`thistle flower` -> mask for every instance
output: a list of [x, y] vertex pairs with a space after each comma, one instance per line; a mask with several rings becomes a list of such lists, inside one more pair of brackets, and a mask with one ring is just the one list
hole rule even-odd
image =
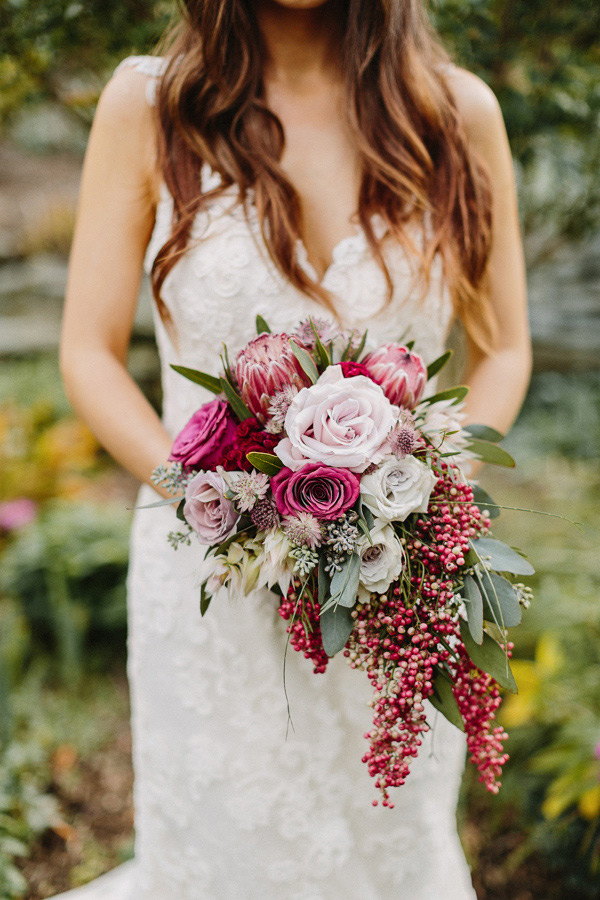
[[279, 522], [279, 514], [275, 503], [272, 497], [263, 497], [256, 502], [251, 511], [251, 517], [252, 521], [260, 531], [267, 531], [277, 526]]
[[323, 529], [321, 524], [317, 518], [310, 513], [306, 512], [299, 512], [294, 516], [286, 516], [283, 521], [283, 531], [291, 542], [299, 547], [307, 547], [313, 550], [319, 545], [323, 539]]

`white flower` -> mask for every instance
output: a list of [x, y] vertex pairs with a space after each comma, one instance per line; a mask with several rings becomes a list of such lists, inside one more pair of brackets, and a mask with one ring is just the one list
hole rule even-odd
[[378, 463], [389, 450], [386, 439], [400, 412], [388, 400], [380, 387], [368, 378], [361, 375], [345, 378], [341, 366], [335, 365], [327, 368], [314, 385], [300, 390], [290, 405], [285, 420], [285, 437], [274, 450], [286, 467], [296, 471], [310, 461], [361, 473], [372, 463]]
[[[403, 561], [404, 551], [391, 525], [379, 521], [371, 532], [372, 546], [365, 534], [362, 536], [357, 548], [361, 558], [359, 579], [366, 595], [372, 592], [381, 594], [385, 592], [393, 581], [398, 578], [403, 568]], [[359, 594], [364, 595], [361, 590]]]
[[412, 512], [426, 512], [431, 492], [437, 480], [436, 476], [427, 465], [410, 455], [401, 459], [391, 456], [385, 459], [380, 466], [371, 473], [362, 477], [361, 494], [363, 502], [373, 513], [376, 517], [388, 522], [395, 521], [404, 521]]
[[453, 454], [450, 461], [455, 465], [468, 471], [470, 465], [469, 460], [475, 459], [475, 454], [466, 448], [471, 439], [468, 433], [463, 430], [462, 423], [465, 417], [464, 402], [454, 405], [451, 400], [443, 400], [432, 404], [425, 409], [425, 419], [420, 429], [429, 439], [438, 453], [446, 453]]
[[247, 595], [257, 586], [257, 582], [260, 572], [260, 559], [259, 555], [262, 551], [262, 546], [260, 542], [246, 539], [243, 543], [235, 541], [229, 546], [224, 554], [210, 555], [211, 571], [207, 581], [207, 592], [213, 596], [221, 587], [227, 587], [228, 593], [233, 599]]
[[257, 583], [257, 587], [266, 587], [271, 588], [278, 585], [285, 597], [291, 583], [295, 561], [289, 557], [292, 545], [287, 536], [280, 529], [274, 529], [266, 532], [257, 561], [260, 569]]

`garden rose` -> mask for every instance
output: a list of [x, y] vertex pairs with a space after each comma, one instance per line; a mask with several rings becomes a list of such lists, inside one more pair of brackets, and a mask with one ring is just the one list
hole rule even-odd
[[186, 487], [183, 513], [188, 523], [198, 535], [202, 543], [213, 544], [223, 541], [232, 533], [239, 518], [233, 503], [224, 496], [227, 486], [221, 475], [215, 472], [207, 471], [201, 471], [192, 478]]
[[269, 422], [271, 401], [275, 394], [287, 387], [301, 388], [310, 384], [310, 380], [301, 367], [291, 348], [288, 335], [284, 333], [273, 334], [262, 333], [239, 352], [236, 362], [236, 376], [241, 396], [250, 410], [263, 424]]
[[394, 405], [410, 408], [414, 408], [422, 397], [427, 379], [427, 369], [421, 357], [404, 346], [394, 343], [387, 343], [367, 355], [362, 362], [375, 382], [381, 386], [385, 394]]
[[429, 497], [438, 478], [428, 466], [411, 455], [400, 459], [390, 456], [375, 470], [362, 478], [361, 485], [362, 502], [371, 510], [376, 517], [388, 522], [395, 521], [403, 521], [413, 512], [427, 512]]
[[345, 378], [339, 364], [327, 368], [315, 384], [300, 391], [292, 401], [285, 418], [285, 437], [274, 450], [286, 467], [296, 471], [309, 462], [319, 462], [325, 465], [361, 473], [371, 464], [380, 462], [387, 452], [386, 439], [397, 418], [398, 412], [385, 396], [381, 388], [370, 379], [361, 375]]
[[229, 410], [227, 402], [221, 399], [216, 399], [203, 405], [191, 418], [175, 440], [169, 457], [169, 461], [179, 461], [184, 467], [212, 469], [221, 462], [224, 452], [233, 442], [236, 432], [236, 424]]
[[403, 567], [403, 549], [391, 525], [380, 523], [371, 531], [372, 545], [365, 534], [361, 539], [357, 547], [361, 558], [359, 577], [360, 584], [369, 592], [384, 593], [393, 581], [399, 577]]
[[299, 512], [309, 512], [318, 519], [331, 520], [338, 518], [355, 503], [360, 491], [360, 482], [358, 477], [346, 469], [338, 469], [316, 463], [310, 463], [295, 472], [288, 468], [284, 468], [271, 479], [271, 485], [278, 509], [282, 516], [294, 515]]

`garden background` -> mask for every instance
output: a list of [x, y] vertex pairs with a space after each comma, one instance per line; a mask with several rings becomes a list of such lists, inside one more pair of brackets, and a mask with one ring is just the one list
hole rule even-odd
[[[107, 458], [85, 426], [70, 411], [59, 380], [56, 349], [82, 155], [98, 95], [117, 62], [128, 54], [150, 52], [174, 10], [163, 0], [0, 0], [0, 900], [39, 899], [87, 881], [132, 853], [132, 805], [125, 652], [126, 626], [125, 593], [128, 529], [136, 485]], [[600, 609], [596, 511], [600, 491], [600, 5], [589, 0], [433, 0], [432, 13], [458, 61], [490, 83], [502, 106], [515, 160], [528, 265], [535, 370], [525, 407], [506, 444], [518, 459], [517, 471], [486, 471], [481, 482], [503, 505], [549, 511], [585, 524], [582, 532], [562, 519], [506, 510], [496, 526], [499, 535], [528, 551], [538, 573], [531, 581], [538, 598], [516, 635], [515, 668], [520, 694], [506, 698], [501, 721], [510, 729], [510, 758], [500, 796], [490, 798], [469, 771], [460, 804], [461, 834], [481, 900], [592, 900], [600, 897]], [[156, 405], [160, 402], [156, 357], [145, 282], [129, 362], [133, 374]]]

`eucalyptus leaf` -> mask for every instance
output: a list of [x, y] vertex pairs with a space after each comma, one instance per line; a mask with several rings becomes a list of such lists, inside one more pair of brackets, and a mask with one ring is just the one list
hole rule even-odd
[[330, 587], [330, 581], [328, 573], [325, 571], [326, 561], [324, 554], [319, 557], [318, 574], [318, 602], [320, 607], [322, 607], [329, 593]]
[[348, 608], [352, 608], [356, 603], [359, 580], [360, 566], [361, 559], [357, 553], [353, 553], [346, 562], [342, 565], [341, 569], [335, 572], [331, 579], [331, 585], [330, 589], [331, 597], [335, 604], [339, 604]]
[[349, 638], [355, 624], [351, 614], [351, 610], [340, 604], [330, 608], [321, 614], [320, 619], [320, 623], [323, 647], [328, 657], [332, 657], [341, 650], [343, 649]]
[[477, 439], [472, 439], [466, 447], [477, 455], [483, 461], [494, 465], [498, 465], [513, 468], [515, 465], [515, 461], [509, 453], [501, 447], [494, 443], [488, 441]]
[[530, 562], [506, 544], [496, 539], [484, 537], [470, 542], [471, 546], [482, 560], [486, 568], [501, 572], [507, 572], [518, 575], [532, 575], [536, 572]]
[[483, 600], [481, 592], [474, 578], [467, 574], [461, 593], [464, 598], [467, 614], [467, 619], [470, 633], [473, 639], [477, 644], [481, 645], [483, 641]]
[[436, 393], [430, 396], [424, 398], [421, 402], [423, 404], [432, 404], [440, 401], [451, 400], [455, 403], [462, 401], [467, 396], [469, 388], [466, 386], [457, 386]]
[[270, 475], [276, 475], [283, 467], [283, 463], [276, 455], [268, 453], [251, 451], [245, 456], [254, 468], [263, 473]]
[[213, 393], [218, 394], [222, 392], [222, 387], [220, 379], [203, 372], [187, 367], [175, 365], [170, 365], [172, 369], [189, 380], [205, 388]]
[[495, 502], [489, 494], [482, 488], [478, 485], [473, 485], [473, 491], [474, 501], [481, 511], [487, 510], [491, 519], [496, 518], [500, 515], [500, 510]]
[[449, 349], [430, 363], [427, 367], [427, 376], [428, 380], [435, 376], [438, 372], [442, 370], [452, 356], [454, 352], [450, 349]]
[[515, 693], [517, 692], [517, 686], [508, 662], [508, 658], [505, 651], [488, 635], [484, 633], [482, 645], [478, 645], [471, 636], [467, 623], [461, 620], [460, 625], [461, 639], [472, 662], [480, 670], [489, 674], [502, 686]]
[[477, 423], [473, 423], [465, 427], [465, 431], [469, 433], [472, 437], [494, 443], [503, 439], [504, 435], [495, 429], [489, 426]]
[[448, 679], [437, 670], [433, 683], [433, 692], [428, 698], [429, 702], [450, 722], [462, 731], [465, 732], [465, 725], [450, 683]]
[[226, 378], [222, 378], [221, 381], [222, 389], [234, 413], [240, 421], [245, 421], [244, 420], [252, 417], [252, 414], [244, 402], [235, 389]]
[[293, 339], [289, 339], [290, 346], [300, 365], [313, 384], [319, 379], [319, 373], [313, 359], [309, 353], [298, 345]]
[[509, 581], [496, 573], [484, 571], [477, 574], [477, 582], [484, 599], [484, 613], [486, 620], [494, 622], [500, 629], [519, 625], [522, 619], [522, 613], [517, 594]]
[[144, 505], [134, 506], [133, 509], [145, 509], [156, 508], [166, 506], [185, 499], [185, 495], [179, 495], [159, 501]]
[[256, 326], [257, 334], [259, 335], [263, 333], [271, 333], [271, 329], [266, 321], [261, 315], [256, 315]]

